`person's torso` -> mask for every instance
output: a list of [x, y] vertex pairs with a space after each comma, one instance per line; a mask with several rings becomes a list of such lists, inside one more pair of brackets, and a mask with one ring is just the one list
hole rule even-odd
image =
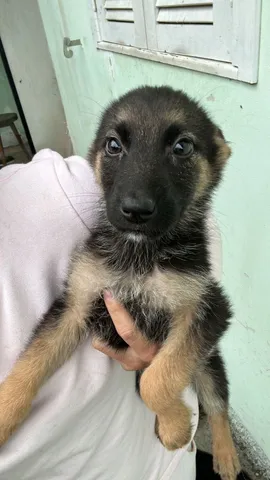
[[[0, 480], [165, 480], [173, 478], [173, 472], [181, 473], [183, 480], [194, 479], [194, 454], [181, 450], [174, 452], [166, 451], [154, 434], [155, 415], [147, 409], [135, 391], [135, 372], [124, 372], [120, 365], [92, 348], [90, 337], [78, 348], [70, 359], [44, 385], [34, 401], [30, 415], [8, 442], [0, 449]], [[23, 174], [6, 190], [1, 198], [2, 209], [0, 235], [0, 383], [8, 373], [28, 340], [40, 317], [49, 307], [62, 288], [70, 255], [76, 245], [84, 240], [89, 232], [70, 203], [72, 198], [85, 209], [85, 192], [75, 191], [69, 195], [64, 194], [53, 175], [54, 165], [50, 178], [47, 170], [52, 166], [48, 161], [43, 167], [32, 165], [31, 175], [37, 177], [35, 183], [30, 185], [29, 175], [24, 178]], [[196, 395], [189, 390], [186, 397], [194, 413], [193, 425], [196, 430], [198, 416]], [[47, 180], [42, 182], [43, 175]]]

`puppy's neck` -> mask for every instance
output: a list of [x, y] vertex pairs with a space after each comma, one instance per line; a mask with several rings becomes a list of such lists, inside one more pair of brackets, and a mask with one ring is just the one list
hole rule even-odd
[[130, 271], [136, 275], [142, 275], [149, 274], [156, 267], [164, 269], [175, 269], [184, 272], [197, 273], [201, 272], [205, 274], [209, 271], [209, 267], [205, 223], [204, 216], [201, 215], [189, 222], [184, 224], [184, 229], [181, 224], [175, 226], [172, 230], [157, 238], [134, 232], [123, 232], [119, 231], [108, 221], [105, 208], [101, 208], [96, 224], [91, 233], [88, 243], [89, 247], [94, 254], [103, 258], [110, 269], [118, 273]]

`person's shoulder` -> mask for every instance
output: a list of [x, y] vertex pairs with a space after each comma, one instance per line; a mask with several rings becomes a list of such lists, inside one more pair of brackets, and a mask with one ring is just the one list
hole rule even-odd
[[[11, 164], [0, 170], [0, 189], [9, 188], [14, 188], [16, 184], [20, 184], [22, 189], [23, 185], [29, 190], [29, 181], [33, 189], [36, 185], [38, 191], [40, 189], [40, 185], [50, 184], [51, 189], [61, 183], [61, 187], [69, 189], [69, 184], [75, 180], [78, 181], [83, 180], [89, 171], [89, 166], [86, 160], [78, 156], [72, 156], [65, 159], [58, 153], [49, 149], [43, 149], [37, 153], [29, 163], [25, 164]], [[25, 180], [27, 180], [27, 184], [25, 184]]]
[[4, 218], [22, 222], [45, 224], [52, 229], [52, 219], [60, 218], [66, 224], [76, 224], [78, 220], [84, 228], [90, 229], [96, 217], [96, 205], [98, 205], [100, 190], [95, 180], [93, 171], [86, 160], [81, 157], [74, 155], [65, 159], [59, 154], [49, 149], [45, 149], [38, 152], [28, 164], [22, 165], [18, 164], [5, 167], [0, 171], [0, 202], [2, 209], [2, 222]]

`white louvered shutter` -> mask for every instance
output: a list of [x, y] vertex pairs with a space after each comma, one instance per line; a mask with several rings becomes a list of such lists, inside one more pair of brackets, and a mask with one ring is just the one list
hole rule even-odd
[[146, 47], [146, 42], [142, 0], [96, 0], [96, 11], [99, 25], [100, 41], [114, 44], [132, 46], [140, 48]]
[[258, 78], [258, 72], [261, 14], [261, 0], [108, 0], [93, 0], [98, 24], [98, 48], [146, 59], [160, 62], [256, 84]]
[[148, 28], [151, 32], [148, 44], [148, 48], [173, 54], [178, 54], [226, 62], [230, 62], [230, 49], [232, 41], [232, 29], [233, 25], [232, 16], [232, 4], [231, 0], [215, 0], [211, 1], [205, 0], [145, 0], [145, 12]]

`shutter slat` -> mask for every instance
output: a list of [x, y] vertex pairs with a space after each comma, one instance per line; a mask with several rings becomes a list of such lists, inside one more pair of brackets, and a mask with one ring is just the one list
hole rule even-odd
[[105, 10], [110, 9], [111, 9], [118, 10], [116, 9], [123, 10], [132, 10], [132, 0], [106, 0], [104, 6]]
[[99, 40], [114, 44], [131, 46], [141, 48], [147, 48], [146, 33], [144, 26], [144, 8], [143, 0], [94, 0], [97, 8], [97, 16], [99, 32]]
[[165, 8], [160, 8], [157, 18], [157, 23], [178, 24], [213, 24], [213, 10], [211, 6], [205, 7], [199, 7], [193, 8], [189, 7]]
[[107, 10], [106, 13], [106, 19], [107, 21], [122, 22], [126, 22], [133, 23], [134, 21], [134, 15], [132, 10]]
[[165, 7], [169, 8], [178, 7], [186, 7], [191, 6], [189, 7], [198, 6], [213, 6], [213, 1], [201, 0], [157, 0], [156, 5], [156, 7]]
[[[228, 62], [230, 61], [230, 43], [232, 24], [232, 0], [156, 0], [152, 2], [145, 0], [144, 6], [147, 2], [147, 9], [145, 9], [145, 14], [148, 20], [147, 34], [150, 39], [150, 48], [157, 51], [186, 56]], [[149, 22], [153, 17], [155, 21]], [[152, 32], [152, 37], [148, 34]]]
[[104, 5], [105, 13], [105, 17], [106, 21], [113, 22], [134, 23], [134, 16], [132, 4], [132, 0], [107, 0]]

